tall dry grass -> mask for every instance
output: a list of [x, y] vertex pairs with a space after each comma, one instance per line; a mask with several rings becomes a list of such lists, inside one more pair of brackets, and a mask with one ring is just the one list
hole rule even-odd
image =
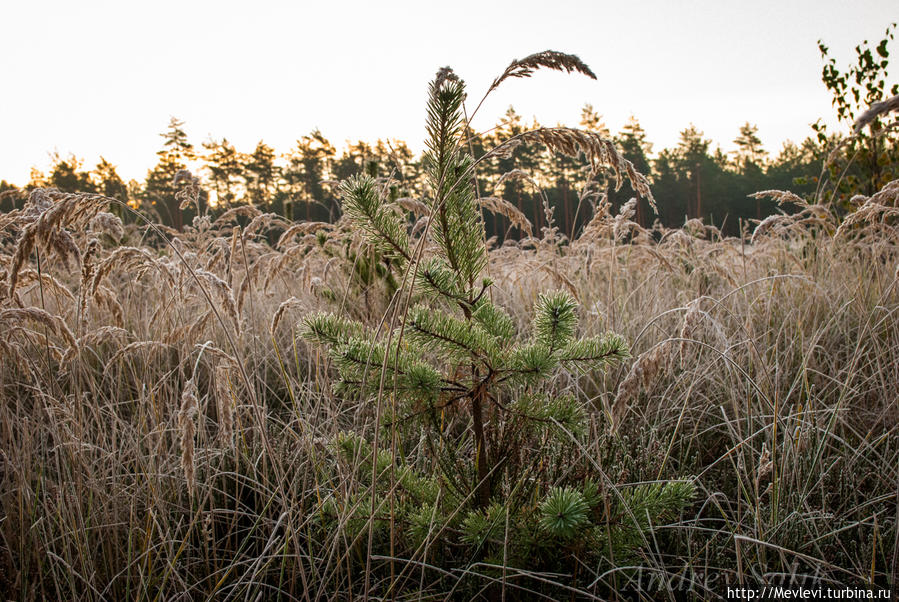
[[[366, 528], [400, 528], [377, 517], [359, 522], [357, 510], [334, 503], [368, 487], [363, 456], [350, 463], [339, 460], [334, 445], [346, 431], [368, 436], [376, 426], [373, 407], [332, 394], [328, 361], [298, 339], [297, 324], [311, 310], [340, 310], [377, 328], [397, 286], [386, 267], [345, 224], [289, 223], [251, 207], [230, 211], [215, 220], [202, 216], [180, 234], [116, 222], [104, 197], [36, 190], [24, 209], [0, 218], [0, 355], [0, 592], [11, 599], [354, 599], [368, 578], [372, 599], [475, 599], [497, 580], [506, 599], [602, 599], [625, 587], [687, 588], [693, 598], [723, 596], [723, 585], [787, 575], [812, 575], [828, 583], [897, 585], [899, 314], [896, 235], [896, 182], [870, 199], [858, 199], [859, 211], [841, 223], [828, 207], [802, 203], [797, 213], [766, 220], [744, 238], [729, 238], [695, 220], [681, 229], [643, 229], [632, 221], [631, 206], [615, 217], [601, 201], [584, 234], [568, 244], [556, 229], [490, 250], [489, 272], [496, 283], [494, 301], [509, 311], [523, 330], [539, 291], [564, 287], [579, 299], [583, 330], [621, 332], [630, 343], [634, 360], [607, 374], [563, 373], [560, 384], [588, 407], [591, 432], [573, 441], [576, 459], [537, 449], [546, 464], [582, 466], [609, 497], [635, 483], [691, 477], [701, 494], [685, 515], [638, 532], [638, 555], [570, 565], [552, 573], [514, 564], [497, 569], [479, 561], [441, 565], [434, 560], [443, 534], [434, 529], [423, 546], [365, 557]], [[424, 440], [406, 428], [400, 449], [406, 463], [428, 469]], [[590, 145], [592, 141], [560, 139], [549, 129], [542, 134], [550, 144]], [[496, 199], [487, 209], [507, 209]]]

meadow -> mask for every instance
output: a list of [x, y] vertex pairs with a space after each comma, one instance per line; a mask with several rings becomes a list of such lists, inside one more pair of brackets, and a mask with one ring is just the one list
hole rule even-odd
[[[589, 600], [639, 594], [648, 599], [721, 598], [727, 585], [798, 582], [895, 589], [899, 568], [897, 386], [899, 382], [899, 180], [852, 200], [851, 211], [784, 191], [761, 191], [784, 209], [733, 237], [695, 219], [678, 228], [643, 227], [634, 221], [635, 200], [614, 211], [591, 179], [580, 190], [592, 219], [572, 240], [557, 228], [548, 206], [541, 232], [500, 197], [479, 198], [456, 101], [464, 91], [452, 72], [442, 70], [430, 88], [429, 131], [433, 198], [388, 199], [389, 180], [354, 178], [342, 186], [343, 215], [336, 223], [290, 221], [245, 204], [212, 216], [199, 206], [197, 179], [183, 172], [180, 201], [199, 215], [181, 230], [119, 216], [128, 210], [107, 196], [34, 189], [23, 208], [0, 215], [0, 590], [7, 599]], [[646, 180], [601, 137], [547, 127], [528, 139], [609, 170], [640, 196], [652, 198]], [[527, 77], [527, 69], [586, 70], [567, 55], [543, 55], [498, 77]], [[481, 211], [503, 215], [514, 224], [515, 236], [485, 240]]]

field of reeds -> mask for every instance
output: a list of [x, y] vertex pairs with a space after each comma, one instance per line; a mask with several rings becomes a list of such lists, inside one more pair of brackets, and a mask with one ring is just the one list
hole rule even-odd
[[[601, 483], [605, 499], [638, 483], [688, 479], [695, 487], [691, 501], [661, 524], [642, 524], [625, 562], [558, 543], [542, 558], [497, 564], [455, 548], [453, 529], [432, 535], [442, 554], [411, 544], [385, 508], [367, 520], [341, 503], [347, 492], [371, 487], [362, 456], [341, 460], [335, 446], [347, 432], [371, 439], [381, 409], [373, 399], [352, 400], [333, 393], [328, 357], [298, 337], [302, 317], [316, 310], [339, 310], [376, 327], [402, 275], [375, 261], [358, 233], [345, 224], [287, 223], [248, 207], [228, 212], [214, 220], [202, 217], [183, 232], [161, 232], [154, 225], [122, 224], [103, 197], [34, 190], [24, 210], [2, 216], [0, 463], [0, 590], [10, 599], [353, 599], [357, 596], [433, 599], [486, 596], [496, 587], [509, 596], [590, 599], [633, 585], [688, 588], [699, 597], [721, 595], [721, 586], [784, 574], [855, 585], [896, 583], [899, 330], [895, 215], [899, 186], [895, 181], [840, 223], [826, 206], [803, 204], [792, 214], [766, 220], [744, 239], [725, 237], [696, 221], [680, 229], [647, 231], [629, 220], [628, 205], [614, 217], [601, 207], [581, 237], [564, 245], [553, 231], [490, 249], [488, 272], [495, 282], [493, 299], [523, 329], [539, 292], [565, 289], [578, 300], [581, 331], [621, 333], [633, 358], [600, 373], [561, 372], [557, 386], [576, 396], [587, 415], [588, 431], [568, 444], [528, 451], [541, 456], [536, 487], [545, 491], [568, 469]], [[402, 461], [428, 467], [427, 447], [414, 429], [403, 432]], [[607, 530], [625, 518], [604, 511], [596, 521]]]
[[[388, 182], [356, 177], [343, 186], [344, 216], [337, 223], [291, 222], [248, 205], [210, 214], [198, 204], [198, 181], [179, 173], [183, 206], [196, 204], [199, 216], [180, 232], [142, 219], [113, 198], [38, 188], [0, 220], [0, 590], [7, 599], [150, 600], [559, 600], [724, 598], [727, 586], [791, 583], [878, 588], [896, 586], [899, 550], [899, 281], [899, 180], [870, 197], [853, 196], [850, 212], [780, 191], [761, 191], [784, 209], [732, 238], [695, 219], [674, 230], [634, 222], [635, 200], [613, 213], [603, 195], [586, 184], [581, 195], [593, 218], [573, 241], [555, 228], [550, 207], [541, 233], [509, 203], [497, 198], [476, 199], [465, 170], [473, 164], [450, 133], [461, 130], [462, 81], [443, 69], [431, 87], [429, 130], [436, 202], [384, 196]], [[647, 182], [604, 140], [561, 127], [528, 134], [537, 142], [608, 165], [651, 200]], [[590, 72], [572, 56], [542, 53], [530, 65], [519, 61], [494, 83], [543, 67]], [[479, 209], [508, 218], [522, 238], [478, 240]], [[428, 296], [450, 302], [413, 305]]]

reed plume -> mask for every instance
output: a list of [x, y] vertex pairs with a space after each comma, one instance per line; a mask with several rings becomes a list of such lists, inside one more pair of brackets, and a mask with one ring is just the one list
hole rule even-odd
[[502, 74], [496, 78], [490, 87], [490, 91], [494, 90], [504, 81], [509, 78], [530, 78], [536, 70], [543, 68], [570, 73], [577, 72], [595, 80], [596, 76], [588, 66], [576, 56], [555, 51], [548, 50], [527, 56], [523, 59], [512, 61]]
[[197, 397], [198, 393], [194, 380], [190, 379], [185, 383], [182, 395], [182, 402], [178, 417], [180, 431], [181, 451], [181, 466], [190, 495], [192, 496], [196, 489], [195, 442], [196, 427], [195, 422], [198, 415], [199, 405]]
[[895, 111], [899, 111], [899, 95], [896, 95], [883, 101], [877, 102], [873, 104], [857, 118], [853, 125], [853, 131], [857, 134], [866, 126], [882, 115]]
[[215, 389], [217, 414], [219, 425], [219, 434], [223, 441], [227, 443], [233, 441], [234, 427], [234, 396], [232, 393], [233, 387], [231, 379], [232, 365], [228, 362], [221, 362], [216, 366], [215, 373]]

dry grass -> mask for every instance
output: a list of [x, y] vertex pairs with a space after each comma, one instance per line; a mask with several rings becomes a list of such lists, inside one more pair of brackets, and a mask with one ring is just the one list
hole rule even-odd
[[[297, 322], [312, 310], [346, 311], [376, 328], [394, 293], [385, 277], [359, 278], [365, 247], [344, 224], [287, 224], [249, 207], [190, 227], [161, 249], [147, 246], [133, 224], [119, 232], [102, 197], [35, 191], [24, 211], [0, 217], [0, 267], [7, 278], [0, 304], [0, 592], [16, 599], [271, 599], [344, 600], [360, 592], [365, 581], [367, 525], [391, 543], [388, 519], [358, 522], [356, 509], [333, 505], [351, 491], [364, 492], [371, 467], [336, 460], [333, 443], [342, 432], [374, 433], [375, 407], [332, 394], [328, 362], [297, 339]], [[738, 575], [814, 574], [843, 584], [896, 584], [899, 330], [895, 182], [841, 223], [824, 207], [802, 204], [797, 212], [761, 223], [750, 241], [724, 238], [699, 223], [683, 229], [646, 231], [633, 224], [629, 207], [611, 217], [602, 204], [582, 237], [563, 247], [533, 238], [491, 250], [489, 271], [496, 283], [494, 298], [524, 330], [539, 291], [563, 287], [578, 296], [584, 332], [619, 331], [630, 343], [634, 360], [616, 372], [562, 375], [561, 387], [580, 398], [591, 417], [590, 433], [574, 440], [568, 456], [537, 449], [547, 467], [583, 466], [611, 497], [631, 483], [688, 477], [702, 493], [687, 513], [646, 533], [637, 558], [595, 566], [573, 564], [554, 574], [509, 565], [503, 574], [505, 596], [597, 599], [643, 575], [685, 580], [697, 598], [723, 594], [708, 575], [736, 582]], [[447, 526], [433, 525], [423, 545], [376, 554], [369, 564], [372, 599], [473, 598], [499, 574], [480, 562], [440, 565], [435, 559]], [[541, 131], [540, 140], [566, 153], [581, 151], [630, 173], [599, 139], [554, 129]], [[427, 441], [403, 428], [394, 442], [407, 465], [428, 469]], [[246, 228], [233, 225], [238, 214], [251, 220]], [[409, 199], [398, 205], [424, 216]], [[510, 210], [496, 199], [492, 210]]]

